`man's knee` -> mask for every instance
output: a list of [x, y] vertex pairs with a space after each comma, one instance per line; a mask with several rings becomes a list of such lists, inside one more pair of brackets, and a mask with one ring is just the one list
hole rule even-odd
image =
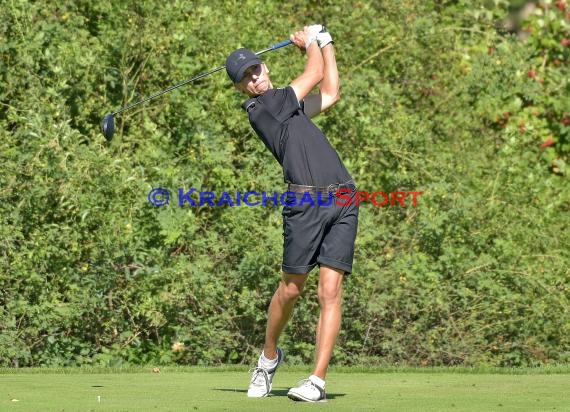
[[282, 297], [287, 300], [296, 300], [300, 296], [303, 291], [305, 284], [307, 275], [293, 275], [284, 273], [279, 287]]
[[341, 285], [330, 283], [326, 283], [324, 284], [320, 284], [318, 288], [318, 298], [321, 305], [325, 305], [338, 304], [340, 301], [342, 293], [342, 289]]
[[318, 299], [321, 306], [326, 305], [337, 304], [340, 302], [342, 293], [342, 286], [343, 274], [344, 272], [329, 268], [323, 267], [321, 269], [321, 274], [318, 287]]

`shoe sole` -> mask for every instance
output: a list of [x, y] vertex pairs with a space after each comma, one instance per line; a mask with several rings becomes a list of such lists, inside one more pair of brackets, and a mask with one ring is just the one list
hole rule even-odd
[[268, 397], [269, 395], [269, 391], [268, 393], [258, 396], [257, 395], [253, 396], [252, 396], [248, 394], [247, 397], [250, 398], [259, 398]]
[[325, 402], [327, 401], [326, 398], [325, 398], [318, 400], [314, 400], [306, 398], [298, 394], [292, 393], [288, 393], [287, 395], [291, 400], [296, 401], [301, 401], [313, 403]]

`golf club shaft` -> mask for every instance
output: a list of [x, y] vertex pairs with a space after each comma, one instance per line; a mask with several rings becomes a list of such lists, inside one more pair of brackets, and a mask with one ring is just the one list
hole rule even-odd
[[179, 84], [170, 87], [166, 89], [152, 95], [142, 100], [135, 102], [116, 111], [112, 113], [113, 116], [117, 114], [128, 110], [134, 107], [142, 104], [146, 102], [162, 95], [176, 89], [181, 87], [191, 82], [207, 76], [221, 70], [225, 68], [225, 66], [222, 66], [207, 72], [199, 75], [193, 78], [187, 80]]
[[[176, 89], [181, 87], [189, 83], [200, 79], [223, 69], [227, 66], [224, 65], [207, 72], [201, 74], [197, 76], [187, 80], [181, 83], [170, 87], [164, 90], [150, 96], [142, 100], [135, 102], [116, 111], [110, 114], [113, 116], [130, 109], [162, 95]], [[258, 55], [284, 47], [293, 43], [289, 39], [273, 45], [267, 48], [256, 53]]]
[[281, 42], [273, 45], [268, 48], [257, 52], [256, 54], [258, 55], [281, 48], [286, 46], [292, 44], [292, 41], [289, 39], [286, 40]]

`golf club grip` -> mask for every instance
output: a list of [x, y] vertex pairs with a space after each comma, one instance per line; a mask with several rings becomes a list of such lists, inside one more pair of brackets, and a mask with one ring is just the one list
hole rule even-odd
[[283, 41], [272, 46], [271, 47], [272, 51], [273, 50], [292, 44], [292, 42], [290, 39], [286, 39], [288, 40]]
[[293, 43], [292, 42], [290, 39], [288, 39], [276, 44], [275, 44], [271, 46], [266, 49], [256, 52], [257, 56], [258, 55], [284, 47], [289, 45]]

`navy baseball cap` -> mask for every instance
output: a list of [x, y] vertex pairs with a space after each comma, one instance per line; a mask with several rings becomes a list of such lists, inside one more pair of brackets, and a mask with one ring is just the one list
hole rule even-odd
[[250, 67], [254, 65], [261, 64], [261, 60], [255, 53], [250, 50], [246, 48], [240, 48], [231, 53], [226, 60], [226, 70], [228, 75], [233, 82], [234, 83], [239, 83], [243, 78], [245, 71]]

